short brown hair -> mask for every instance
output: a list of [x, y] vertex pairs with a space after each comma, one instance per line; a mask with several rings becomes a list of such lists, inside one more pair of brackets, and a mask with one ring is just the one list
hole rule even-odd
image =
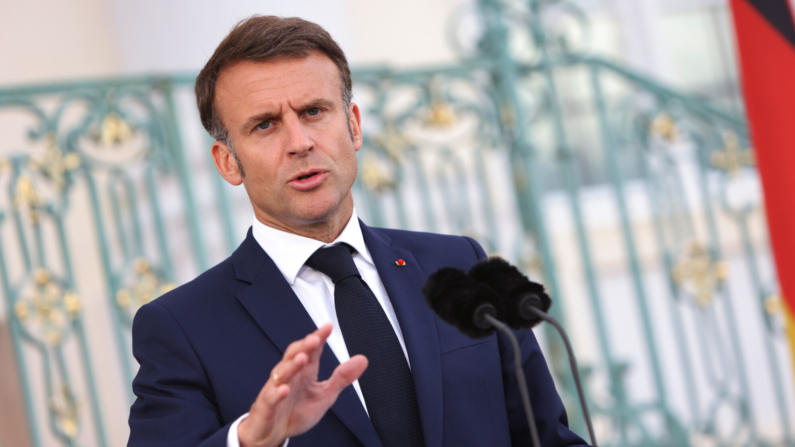
[[231, 63], [237, 61], [266, 61], [282, 57], [307, 57], [311, 51], [318, 50], [330, 58], [338, 68], [342, 87], [342, 98], [346, 115], [352, 98], [352, 84], [349, 67], [343, 51], [327, 32], [317, 24], [298, 18], [282, 18], [274, 16], [259, 16], [255, 15], [239, 22], [219, 45], [196, 79], [195, 92], [201, 121], [204, 127], [216, 140], [225, 142], [231, 149], [231, 143], [228, 131], [218, 116], [215, 106], [215, 91], [217, 81], [223, 69]]

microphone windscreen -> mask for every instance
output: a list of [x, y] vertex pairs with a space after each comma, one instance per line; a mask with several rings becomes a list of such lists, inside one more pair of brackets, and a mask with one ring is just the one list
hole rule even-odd
[[461, 332], [471, 338], [484, 338], [490, 335], [495, 331], [495, 327], [481, 328], [477, 327], [474, 320], [474, 313], [481, 304], [488, 303], [494, 305], [499, 316], [503, 313], [501, 301], [498, 295], [487, 286], [474, 280], [463, 271], [455, 268], [445, 267], [430, 275], [423, 286], [422, 292], [427, 303], [440, 319], [456, 327]]
[[520, 304], [525, 296], [532, 294], [537, 296], [540, 310], [547, 312], [551, 305], [551, 298], [545, 293], [543, 285], [531, 281], [515, 267], [500, 257], [491, 257], [477, 262], [470, 269], [469, 274], [473, 279], [492, 288], [504, 301], [504, 307], [506, 311], [503, 315], [505, 323], [516, 329], [522, 328], [530, 329], [542, 320], [535, 316], [529, 319], [523, 318], [520, 308]]

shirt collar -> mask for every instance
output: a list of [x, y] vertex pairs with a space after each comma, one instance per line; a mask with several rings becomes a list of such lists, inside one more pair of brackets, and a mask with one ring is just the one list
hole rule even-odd
[[282, 231], [263, 224], [255, 217], [253, 218], [252, 231], [254, 238], [262, 248], [271, 258], [290, 285], [294, 285], [297, 277], [308, 258], [319, 248], [341, 243], [345, 243], [353, 247], [360, 256], [368, 263], [372, 265], [373, 261], [365, 245], [356, 211], [354, 207], [351, 217], [339, 237], [331, 243], [327, 244], [317, 240]]

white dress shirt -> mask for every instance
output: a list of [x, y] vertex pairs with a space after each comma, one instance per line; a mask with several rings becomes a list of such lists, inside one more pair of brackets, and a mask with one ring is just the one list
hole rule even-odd
[[[329, 277], [305, 265], [306, 261], [317, 249], [341, 243], [346, 243], [354, 248], [353, 260], [362, 278], [368, 285], [383, 308], [396, 334], [408, 362], [408, 357], [402, 333], [393, 308], [370, 254], [364, 242], [357, 215], [354, 208], [351, 218], [338, 238], [329, 244], [294, 234], [281, 231], [263, 224], [254, 218], [252, 228], [254, 238], [274, 262], [318, 328], [330, 321], [333, 325], [333, 330], [326, 343], [341, 364], [350, 358], [343, 336], [339, 327], [335, 308], [334, 295], [335, 286]], [[246, 413], [233, 423], [229, 430], [227, 447], [239, 447], [237, 432], [238, 425], [249, 414]], [[367, 408], [358, 380], [352, 384], [366, 412]]]

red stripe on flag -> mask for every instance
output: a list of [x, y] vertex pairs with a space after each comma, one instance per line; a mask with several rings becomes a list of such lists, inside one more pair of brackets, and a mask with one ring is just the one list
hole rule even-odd
[[781, 287], [789, 309], [795, 312], [795, 198], [795, 50], [759, 12], [745, 0], [731, 0], [733, 12], [742, 71], [742, 80], [747, 112], [765, 197], [768, 224]]

